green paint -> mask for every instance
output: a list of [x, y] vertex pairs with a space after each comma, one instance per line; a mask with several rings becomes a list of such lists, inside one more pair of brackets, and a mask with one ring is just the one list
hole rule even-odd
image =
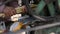
[[53, 3], [51, 3], [47, 5], [51, 16], [54, 16], [55, 14], [55, 9]]
[[37, 7], [35, 11], [36, 14], [39, 15], [41, 11], [42, 11], [46, 4], [45, 3], [43, 0], [41, 0]]
[[58, 0], [58, 6], [60, 6], [60, 0]]

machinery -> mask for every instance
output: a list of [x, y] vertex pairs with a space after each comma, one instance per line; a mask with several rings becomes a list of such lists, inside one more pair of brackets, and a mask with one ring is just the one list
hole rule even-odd
[[[38, 32], [40, 30], [40, 32], [42, 32], [41, 34], [47, 33], [46, 34], [52, 34], [52, 33], [54, 34], [55, 33], [55, 34], [59, 34], [60, 31], [60, 27], [59, 26], [60, 25], [60, 14], [59, 14], [60, 12], [59, 12], [60, 11], [60, 0], [19, 0], [19, 1], [22, 1], [18, 3], [19, 5], [17, 8], [15, 8], [16, 9], [17, 13], [20, 13], [20, 16], [19, 17], [17, 16], [11, 19], [17, 18], [17, 20], [16, 21], [14, 21], [14, 23], [11, 25], [10, 31], [15, 31], [13, 30], [14, 29], [14, 27], [12, 27], [12, 26], [14, 26], [15, 24], [17, 24], [17, 26], [15, 26], [15, 28], [18, 30], [15, 30], [17, 32], [17, 31], [19, 32], [21, 31], [22, 32], [22, 31], [26, 31], [27, 32], [27, 31], [35, 31], [36, 32], [37, 30], [38, 34], [40, 33]], [[5, 4], [11, 1], [7, 1], [2, 4], [1, 5]], [[13, 15], [14, 16], [17, 14]], [[29, 26], [29, 28], [27, 26]], [[18, 31], [20, 29], [20, 31]], [[27, 16], [24, 15], [27, 15]], [[37, 34], [37, 33], [34, 33]], [[37, 2], [39, 2], [37, 3]], [[21, 15], [21, 14], [23, 14]], [[29, 16], [27, 17], [27, 16]], [[20, 26], [22, 26], [20, 27]], [[22, 7], [23, 6], [23, 7]], [[12, 20], [13, 21], [13, 20]], [[24, 27], [25, 26], [25, 27]], [[18, 27], [19, 27], [19, 28]], [[41, 30], [40, 30], [41, 29]]]

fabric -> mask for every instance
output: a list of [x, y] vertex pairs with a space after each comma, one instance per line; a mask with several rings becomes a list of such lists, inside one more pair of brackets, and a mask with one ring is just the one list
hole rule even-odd
[[0, 6], [0, 13], [4, 11], [3, 10], [5, 7], [5, 5], [1, 5], [3, 6]]
[[15, 8], [18, 7], [18, 2], [14, 0], [14, 1], [9, 2], [5, 5], [10, 6]]
[[22, 28], [23, 24], [23, 23], [16, 22], [12, 24], [10, 28], [11, 33], [12, 32], [16, 32]]
[[16, 14], [16, 12], [14, 8], [12, 7], [5, 7], [4, 12], [6, 18], [10, 18], [12, 15]]

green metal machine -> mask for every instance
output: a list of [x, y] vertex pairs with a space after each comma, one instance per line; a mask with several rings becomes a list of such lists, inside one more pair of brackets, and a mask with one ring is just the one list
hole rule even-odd
[[[45, 7], [46, 5], [48, 8], [48, 10], [50, 14], [50, 16], [55, 16], [55, 8], [53, 2], [48, 3], [48, 4], [43, 0], [41, 0], [38, 5], [35, 11], [36, 15], [40, 15], [40, 13], [43, 13], [43, 10]], [[43, 15], [45, 14], [41, 14]]]
[[[36, 15], [40, 15], [41, 16], [42, 15], [43, 16], [47, 13], [43, 13], [45, 12], [43, 11], [46, 6], [47, 6], [49, 14], [51, 14], [49, 15], [53, 17], [56, 16], [56, 11], [59, 12], [60, 10], [59, 11], [60, 7], [60, 0], [54, 0], [56, 1], [51, 0], [49, 3], [44, 0], [41, 0], [37, 6], [35, 12]], [[45, 29], [42, 30], [42, 34], [51, 34], [52, 32], [56, 34], [60, 34], [60, 26], [55, 26], [57, 27], [53, 27]], [[54, 6], [54, 1], [56, 3], [57, 1], [58, 9], [57, 11], [55, 4]], [[41, 32], [38, 33], [39, 29], [37, 32], [36, 30], [36, 34], [38, 34]], [[50, 0], [46, 0], [48, 1]], [[46, 33], [43, 33], [44, 32]]]

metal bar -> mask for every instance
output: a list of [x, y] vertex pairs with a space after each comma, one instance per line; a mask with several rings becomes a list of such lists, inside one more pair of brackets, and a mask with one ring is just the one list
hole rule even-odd
[[47, 20], [39, 16], [33, 15], [34, 17], [40, 20], [45, 21]]
[[[60, 25], [60, 22], [55, 22], [57, 23], [48, 24], [41, 26], [36, 27], [28, 29], [20, 30], [16, 32], [7, 32], [7, 34], [17, 34], [21, 32], [33, 31], [36, 30], [48, 28]], [[4, 32], [4, 34], [5, 34], [5, 33]]]
[[58, 0], [58, 5], [60, 9], [60, 0]]
[[41, 11], [42, 11], [46, 4], [43, 0], [41, 0], [37, 7], [35, 11], [36, 14], [39, 15]]
[[55, 14], [55, 9], [53, 3], [51, 1], [51, 3], [47, 5], [51, 16], [54, 16]]
[[60, 25], [60, 22], [55, 22], [57, 23], [48, 24], [41, 26], [33, 27], [35, 28], [26, 29], [18, 31], [19, 32], [28, 31], [32, 31], [42, 29], [48, 28]]
[[58, 9], [59, 14], [60, 12], [60, 0], [57, 0], [58, 5], [57, 3]]

